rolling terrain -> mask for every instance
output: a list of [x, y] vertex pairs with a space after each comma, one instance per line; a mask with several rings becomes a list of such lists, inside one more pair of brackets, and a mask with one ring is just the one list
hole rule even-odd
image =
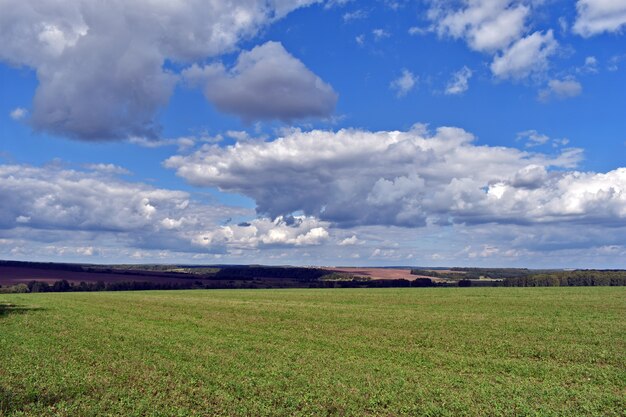
[[136, 264], [105, 265], [0, 261], [0, 293], [91, 291], [194, 289], [222, 289], [317, 288], [378, 288], [382, 287], [487, 286], [626, 286], [626, 270], [532, 270], [520, 268], [452, 268], [418, 269], [407, 267], [341, 267], [238, 265], [192, 265]]
[[146, 282], [159, 285], [167, 284], [184, 286], [193, 283], [203, 286], [219, 288], [229, 288], [235, 285], [257, 285], [261, 287], [307, 287], [311, 285], [335, 281], [355, 281], [361, 284], [400, 280], [413, 281], [419, 278], [432, 278], [434, 282], [444, 282], [444, 279], [412, 274], [410, 268], [366, 268], [344, 267], [298, 267], [284, 266], [230, 265], [193, 266], [179, 265], [104, 265], [70, 264], [0, 261], [0, 286], [9, 286], [37, 281], [52, 284], [63, 279], [72, 285], [101, 282], [106, 284], [137, 283]]

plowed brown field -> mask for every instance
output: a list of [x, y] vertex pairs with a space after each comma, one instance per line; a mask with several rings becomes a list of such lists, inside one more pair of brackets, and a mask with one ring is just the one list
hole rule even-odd
[[341, 273], [346, 273], [357, 276], [367, 277], [373, 279], [386, 279], [390, 280], [395, 279], [403, 279], [412, 281], [418, 278], [429, 278], [435, 281], [444, 281], [446, 280], [423, 275], [412, 275], [410, 269], [392, 268], [343, 267], [328, 267], [330, 271]]

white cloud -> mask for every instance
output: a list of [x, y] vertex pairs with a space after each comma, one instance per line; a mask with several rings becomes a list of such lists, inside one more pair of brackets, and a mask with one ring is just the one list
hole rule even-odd
[[21, 241], [20, 246], [32, 246], [34, 242], [42, 242], [48, 245], [52, 242], [63, 242], [62, 249], [70, 241], [76, 245], [63, 250], [68, 254], [89, 256], [101, 252], [95, 249], [99, 245], [111, 246], [116, 253], [125, 248], [155, 250], [172, 250], [191, 253], [230, 253], [237, 250], [253, 251], [260, 247], [302, 247], [319, 245], [331, 239], [328, 229], [329, 223], [307, 216], [284, 216], [274, 219], [256, 218], [230, 225], [232, 218], [250, 218], [253, 213], [250, 209], [202, 204], [194, 201], [187, 192], [155, 188], [145, 184], [129, 182], [112, 177], [101, 177], [101, 171], [117, 172], [120, 168], [106, 163], [92, 166], [98, 172], [85, 172], [63, 169], [51, 166], [40, 168], [23, 165], [0, 165], [0, 237]]
[[356, 20], [364, 19], [368, 16], [368, 12], [362, 9], [357, 9], [357, 10], [350, 12], [346, 12], [342, 17], [345, 23], [346, 22], [350, 22]]
[[529, 27], [526, 23], [536, 2], [520, 0], [466, 0], [460, 3], [431, 0], [431, 6], [428, 12], [428, 17], [433, 23], [432, 28], [442, 37], [446, 36], [464, 40], [471, 49], [492, 55], [491, 71], [495, 77], [517, 79], [524, 78], [534, 73], [544, 71], [547, 67], [549, 57], [555, 52], [558, 45], [553, 36], [552, 29], [543, 34], [540, 30], [528, 35]]
[[525, 147], [530, 148], [551, 143], [553, 148], [557, 148], [565, 146], [569, 144], [569, 139], [565, 138], [551, 138], [547, 135], [538, 132], [537, 130], [532, 129], [527, 131], [519, 132], [517, 136], [516, 140], [526, 140]]
[[6, 0], [0, 14], [0, 60], [16, 65], [23, 65], [36, 69], [39, 85], [34, 97], [30, 121], [36, 129], [86, 140], [118, 139], [133, 136], [152, 138], [159, 136], [160, 130], [154, 119], [155, 113], [167, 104], [179, 77], [177, 73], [164, 67], [166, 59], [176, 63], [201, 62], [235, 50], [241, 40], [253, 37], [262, 29], [295, 9], [305, 6], [313, 1], [247, 0], [236, 3], [193, 0], [186, 2], [167, 2], [147, 0], [95, 2], [91, 0], [79, 0], [61, 3], [48, 0]]
[[352, 235], [352, 236], [346, 238], [340, 241], [339, 244], [341, 246], [350, 246], [357, 245], [363, 243], [360, 239], [358, 239], [356, 235]]
[[273, 218], [298, 211], [341, 227], [352, 227], [358, 225], [395, 225], [409, 227], [431, 224], [532, 223], [568, 221], [613, 222], [626, 218], [626, 167], [605, 173], [586, 173], [571, 171], [582, 157], [579, 149], [565, 149], [556, 155], [524, 152], [514, 148], [479, 146], [472, 144], [473, 136], [459, 128], [440, 128], [432, 135], [419, 126], [407, 132], [373, 132], [353, 130], [303, 132], [296, 130], [271, 142], [238, 144], [224, 148], [207, 146], [192, 155], [171, 157], [164, 164], [194, 185], [216, 187], [223, 191], [243, 194], [255, 200], [258, 212]]
[[468, 84], [469, 80], [472, 76], [472, 70], [465, 66], [453, 74], [452, 78], [449, 82], [446, 87], [445, 94], [450, 95], [456, 95], [461, 94], [468, 90], [469, 86]]
[[586, 56], [584, 66], [577, 68], [577, 71], [583, 73], [597, 73], [598, 71], [598, 61], [596, 57], [592, 56]]
[[28, 113], [26, 109], [19, 107], [17, 107], [10, 112], [9, 115], [12, 119], [18, 121], [24, 118], [27, 114]]
[[325, 9], [331, 9], [335, 7], [343, 7], [350, 3], [354, 1], [355, 0], [327, 0], [324, 6]]
[[415, 26], [413, 26], [408, 29], [408, 34], [412, 36], [421, 35], [428, 33], [429, 30], [424, 28], [422, 28]]
[[607, 67], [607, 70], [613, 72], [618, 70], [620, 62], [626, 59], [626, 54], [621, 54], [623, 55], [614, 55], [609, 59]]
[[[144, 184], [123, 182], [109, 178], [100, 179], [97, 173], [87, 173], [50, 167], [46, 168], [38, 168], [20, 165], [0, 165], [0, 228], [15, 227], [15, 219], [28, 217], [31, 227], [92, 230], [112, 230], [127, 231], [143, 229], [152, 225], [153, 217], [158, 217], [161, 212], [165, 213], [175, 211], [184, 204], [188, 204], [188, 193], [153, 188]], [[110, 168], [103, 164], [101, 168]]]
[[95, 253], [96, 252], [92, 246], [88, 246], [90, 247], [80, 247], [76, 248], [76, 250], [77, 254], [85, 256], [93, 256]]
[[221, 64], [212, 64], [202, 67], [195, 65], [183, 71], [183, 76], [192, 84], [199, 84], [203, 86], [205, 95], [219, 110], [237, 115], [248, 121], [264, 119], [278, 119], [288, 121], [308, 117], [327, 117], [333, 112], [337, 99], [337, 95], [330, 86], [306, 68], [302, 62], [292, 56], [277, 42], [269, 42], [240, 54], [234, 67], [228, 70]]
[[532, 74], [544, 71], [548, 65], [548, 59], [556, 50], [558, 43], [554, 39], [552, 29], [543, 34], [539, 31], [518, 40], [500, 54], [495, 57], [490, 67], [493, 74], [499, 78], [505, 78], [520, 79], [528, 76]]
[[254, 220], [250, 222], [236, 225], [229, 225], [219, 228], [195, 233], [192, 238], [194, 244], [201, 247], [205, 246], [228, 245], [235, 248], [255, 248], [261, 246], [308, 246], [322, 244], [330, 238], [327, 229], [329, 223], [321, 222], [314, 218], [303, 216], [293, 216], [285, 217], [279, 216], [273, 221], [266, 218]]
[[419, 78], [410, 71], [404, 68], [401, 75], [390, 83], [390, 88], [396, 91], [397, 97], [402, 97], [408, 94], [416, 85], [419, 79]]
[[15, 220], [17, 224], [18, 223], [25, 224], [30, 222], [31, 218], [32, 217], [20, 215], [18, 216], [17, 216]]
[[[20, 215], [9, 228], [0, 227], [0, 257], [29, 260], [48, 261], [52, 257], [70, 262], [91, 262], [96, 255], [99, 262], [134, 262], [205, 263], [325, 264], [332, 265], [404, 264], [410, 258], [412, 264], [431, 265], [488, 266], [585, 267], [623, 267], [622, 255], [626, 253], [626, 227], [619, 217], [608, 218], [601, 213], [595, 218], [575, 216], [568, 219], [559, 214], [559, 220], [539, 219], [530, 223], [526, 217], [520, 217], [517, 222], [457, 223], [443, 227], [436, 223], [428, 223], [423, 227], [416, 228], [381, 225], [354, 226], [348, 229], [336, 229], [328, 222], [304, 215], [284, 216], [275, 219], [255, 218], [251, 210], [199, 204], [191, 198], [186, 203], [165, 207], [157, 201], [150, 200], [149, 205], [153, 207], [150, 222], [140, 228], [129, 225], [114, 230], [93, 228], [80, 224], [67, 228], [52, 218], [42, 223], [40, 218]], [[501, 187], [501, 198], [507, 199], [510, 186], [536, 193], [555, 175], [539, 166], [530, 165], [519, 172]], [[40, 198], [48, 194], [54, 195], [59, 203], [56, 210], [63, 211], [73, 206], [82, 207], [91, 198], [89, 194], [76, 194], [72, 203], [51, 185], [45, 189], [37, 188], [35, 194]], [[52, 184], [58, 184], [61, 171], [67, 175], [70, 171], [47, 167], [37, 169]], [[617, 185], [614, 177], [596, 177], [605, 189]], [[27, 184], [35, 176], [21, 165], [24, 174], [18, 181]], [[115, 180], [118, 188], [137, 189], [138, 184]], [[77, 172], [73, 182], [84, 182], [93, 175]], [[588, 192], [597, 192], [579, 177], [574, 183], [584, 185]], [[487, 248], [492, 248], [498, 252], [489, 257], [479, 256]], [[104, 192], [106, 199], [120, 200]], [[585, 173], [590, 179], [599, 174]], [[572, 199], [581, 200], [580, 194]], [[7, 195], [0, 191], [3, 200]], [[0, 177], [1, 185], [6, 175]]]
[[391, 36], [390, 33], [383, 29], [379, 28], [372, 30], [372, 34], [373, 34], [376, 41], [381, 40], [387, 38]]
[[565, 99], [576, 97], [582, 93], [582, 85], [576, 80], [572, 78], [566, 78], [562, 80], [554, 79], [549, 81], [547, 88], [540, 90], [538, 98], [542, 101], [547, 101], [552, 98]]
[[535, 130], [527, 130], [517, 134], [517, 140], [523, 139], [527, 140], [526, 141], [525, 147], [533, 147], [545, 144], [551, 139], [547, 135], [539, 133]]
[[567, 33], [569, 28], [569, 24], [566, 18], [562, 16], [558, 18], [558, 22], [560, 30], [562, 34], [566, 34]]
[[590, 37], [605, 32], [621, 32], [626, 24], [626, 1], [622, 0], [578, 0], [576, 7], [578, 14], [573, 27], [573, 32], [585, 37]]
[[179, 152], [183, 152], [192, 148], [198, 144], [205, 143], [216, 143], [220, 142], [224, 139], [221, 135], [211, 136], [207, 134], [201, 134], [197, 136], [183, 136], [175, 138], [150, 138], [133, 136], [128, 138], [128, 142], [146, 148], [156, 148], [168, 146], [176, 146]]
[[[533, 217], [540, 222], [547, 222], [559, 219], [564, 220], [584, 219], [590, 222], [597, 221], [604, 221], [609, 223], [626, 218], [626, 168], [621, 168], [605, 173], [593, 173], [569, 172], [550, 178], [543, 186], [522, 187], [512, 183], [506, 184], [494, 184], [493, 187], [503, 187], [497, 200], [503, 201], [505, 206], [513, 210], [515, 206], [522, 206], [529, 211], [524, 217], [528, 219]], [[533, 204], [523, 204], [525, 199]]]
[[83, 166], [87, 169], [105, 174], [128, 175], [130, 174], [130, 171], [120, 166], [113, 164], [109, 164], [99, 163], [97, 164], [86, 164]]
[[389, 259], [393, 260], [399, 258], [397, 251], [394, 249], [387, 249], [375, 248], [369, 257], [374, 258], [378, 258]]
[[552, 144], [553, 147], [557, 147], [564, 146], [568, 145], [570, 141], [568, 138], [562, 138], [560, 139], [553, 139]]
[[430, 19], [434, 21], [435, 28], [439, 35], [465, 39], [472, 49], [483, 52], [492, 52], [503, 49], [521, 37], [525, 29], [525, 21], [531, 10], [528, 6], [506, 0], [475, 0], [465, 2], [466, 7], [460, 8], [449, 8], [444, 2], [435, 2], [428, 13]]

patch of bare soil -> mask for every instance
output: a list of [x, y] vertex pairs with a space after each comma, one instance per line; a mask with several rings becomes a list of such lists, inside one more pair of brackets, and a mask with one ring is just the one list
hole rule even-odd
[[369, 268], [365, 267], [361, 268], [357, 267], [330, 267], [328, 268], [324, 268], [332, 272], [342, 273], [346, 273], [357, 276], [366, 277], [373, 279], [387, 280], [398, 279], [403, 279], [412, 281], [418, 278], [429, 278], [435, 281], [445, 281], [442, 279], [424, 275], [412, 275], [410, 269], [390, 268]]

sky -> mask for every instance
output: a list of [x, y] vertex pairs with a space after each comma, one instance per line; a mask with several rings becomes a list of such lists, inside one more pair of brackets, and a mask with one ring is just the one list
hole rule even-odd
[[112, 263], [471, 266], [550, 268], [626, 268], [626, 0], [433, 0], [407, 1], [293, 0], [188, 1], [0, 0], [0, 259], [65, 262]]

